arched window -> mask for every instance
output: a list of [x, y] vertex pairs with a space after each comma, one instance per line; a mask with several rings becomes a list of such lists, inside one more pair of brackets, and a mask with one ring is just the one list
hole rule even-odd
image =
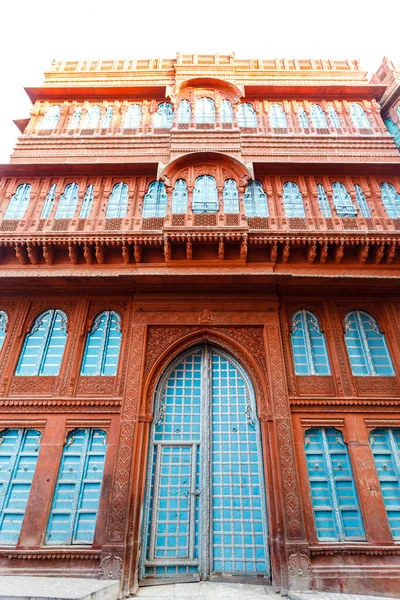
[[91, 105], [88, 110], [83, 120], [82, 129], [96, 129], [99, 124], [101, 113], [100, 106], [96, 105]]
[[127, 183], [120, 182], [115, 184], [109, 198], [106, 215], [106, 218], [121, 218], [125, 217], [128, 205], [129, 189]]
[[138, 104], [133, 104], [129, 106], [129, 107], [126, 113], [123, 125], [123, 129], [137, 129], [140, 127], [142, 116], [142, 107]]
[[1, 350], [5, 339], [7, 328], [8, 320], [8, 316], [6, 312], [0, 310], [0, 350]]
[[317, 187], [318, 193], [318, 203], [323, 217], [332, 217], [331, 211], [327, 195], [323, 185], [318, 183]]
[[233, 112], [231, 103], [227, 99], [223, 99], [220, 106], [220, 119], [221, 123], [232, 123], [233, 121]]
[[103, 130], [104, 129], [108, 129], [111, 126], [113, 114], [113, 110], [111, 106], [107, 107], [103, 120], [102, 125]]
[[370, 211], [364, 194], [361, 188], [358, 184], [355, 184], [356, 198], [358, 206], [362, 215], [362, 216], [367, 218], [371, 217]]
[[336, 129], [341, 129], [341, 125], [338, 114], [337, 113], [335, 109], [332, 105], [329, 105], [328, 112], [329, 112], [329, 116], [332, 126]]
[[166, 214], [168, 200], [168, 196], [165, 189], [165, 184], [160, 181], [155, 181], [149, 184], [148, 191], [144, 197], [142, 216], [145, 218], [156, 217], [164, 217]]
[[285, 113], [281, 105], [275, 103], [271, 105], [269, 115], [270, 123], [272, 128], [287, 129], [288, 126]]
[[312, 104], [310, 108], [310, 115], [313, 123], [316, 129], [328, 129], [328, 123], [325, 114], [320, 105], [316, 104]]
[[80, 107], [77, 107], [71, 120], [70, 127], [70, 129], [75, 129], [78, 127], [80, 120], [82, 116], [82, 106], [78, 106]]
[[385, 336], [381, 332], [375, 319], [369, 313], [359, 310], [355, 310], [348, 313], [345, 317], [345, 340], [353, 375], [358, 376], [389, 376], [394, 375], [394, 370], [387, 346]]
[[195, 112], [195, 117], [196, 123], [200, 124], [205, 123], [215, 123], [216, 118], [215, 115], [215, 108], [214, 101], [210, 98], [204, 98], [200, 98], [196, 101]]
[[341, 541], [352, 539], [365, 539], [365, 535], [358, 497], [348, 451], [341, 432], [331, 427], [316, 427], [305, 431], [305, 451], [308, 475], [314, 519], [318, 540]]
[[44, 219], [45, 218], [49, 218], [54, 203], [55, 197], [56, 188], [56, 184], [53, 184], [50, 188], [50, 189], [46, 197], [45, 202], [43, 206], [40, 218]]
[[41, 435], [39, 431], [31, 429], [7, 429], [0, 432], [0, 545], [13, 545], [17, 544], [23, 521], [34, 475], [40, 449]]
[[347, 191], [343, 183], [339, 182], [332, 183], [333, 200], [336, 210], [338, 217], [353, 217], [357, 215], [357, 210], [352, 201], [350, 195]]
[[231, 179], [227, 179], [225, 182], [223, 192], [224, 212], [228, 214], [234, 214], [239, 212], [239, 199], [237, 186], [235, 180]]
[[307, 129], [309, 128], [309, 124], [307, 115], [303, 107], [301, 106], [299, 106], [298, 111], [298, 117], [299, 123], [302, 129]]
[[121, 330], [120, 315], [113, 311], [106, 311], [97, 315], [95, 319], [91, 330], [87, 335], [81, 369], [81, 376], [114, 376], [117, 372], [121, 340], [122, 335]]
[[175, 184], [173, 191], [172, 198], [172, 214], [184, 214], [187, 212], [188, 198], [188, 194], [186, 182], [184, 179], [178, 179]]
[[26, 212], [30, 200], [31, 184], [22, 184], [18, 186], [15, 194], [12, 197], [9, 204], [5, 214], [4, 219], [22, 219]]
[[196, 178], [193, 194], [193, 213], [213, 213], [218, 212], [218, 192], [215, 179], [212, 176], [204, 175]]
[[350, 116], [353, 123], [356, 128], [361, 129], [371, 129], [371, 126], [367, 116], [363, 108], [360, 104], [356, 103], [350, 103]]
[[40, 314], [36, 319], [30, 332], [26, 334], [24, 343], [18, 363], [16, 371], [16, 376], [57, 376], [59, 372], [62, 360], [67, 337], [67, 317], [63, 311], [51, 309]]
[[85, 194], [81, 209], [79, 216], [79, 218], [88, 218], [92, 207], [94, 196], [94, 185], [89, 185]]
[[46, 112], [40, 126], [40, 129], [45, 130], [54, 130], [57, 125], [60, 118], [60, 105], [52, 105]]
[[306, 216], [301, 193], [296, 183], [290, 182], [286, 182], [283, 186], [283, 203], [285, 214], [288, 218], [297, 217], [301, 218]]
[[70, 432], [64, 446], [57, 478], [52, 505], [49, 517], [45, 541], [46, 545], [89, 544], [93, 542], [95, 530], [103, 476], [106, 450], [106, 433], [99, 429], [78, 429]]
[[295, 369], [296, 375], [330, 375], [330, 368], [324, 334], [321, 332], [317, 317], [312, 312], [305, 310], [299, 310], [292, 316], [292, 326], [291, 339]]
[[400, 147], [400, 129], [398, 125], [394, 123], [391, 119], [386, 119], [384, 122], [390, 134], [393, 136], [395, 144], [399, 147]]
[[258, 122], [257, 115], [251, 103], [241, 103], [238, 108], [237, 117], [239, 127], [248, 128], [257, 128]]
[[396, 218], [400, 217], [400, 194], [397, 193], [393, 185], [386, 182], [380, 183], [382, 201], [389, 218]]
[[400, 428], [379, 428], [372, 431], [369, 439], [381, 490], [382, 496], [386, 510], [391, 531], [394, 540], [400, 540], [400, 432]]
[[56, 219], [67, 218], [72, 218], [75, 213], [78, 201], [78, 185], [75, 183], [71, 183], [66, 186], [64, 192], [61, 196], [57, 209], [55, 217]]
[[173, 106], [169, 103], [160, 103], [154, 116], [154, 129], [168, 129], [172, 127], [174, 117]]
[[250, 181], [247, 186], [243, 197], [244, 209], [247, 217], [269, 217], [267, 197], [263, 189], [262, 184], [258, 181]]
[[177, 119], [179, 124], [189, 124], [191, 120], [191, 106], [189, 101], [187, 100], [182, 100], [179, 104], [177, 114]]

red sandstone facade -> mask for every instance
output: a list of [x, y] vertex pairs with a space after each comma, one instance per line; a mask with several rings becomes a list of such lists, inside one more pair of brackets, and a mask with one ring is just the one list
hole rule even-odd
[[[9, 165], [0, 166], [0, 266], [1, 288], [0, 308], [9, 315], [7, 334], [0, 355], [0, 428], [33, 427], [43, 433], [41, 449], [18, 543], [13, 547], [0, 547], [0, 572], [121, 578], [123, 594], [134, 591], [137, 586], [149, 437], [153, 419], [153, 397], [160, 375], [181, 352], [206, 341], [236, 358], [248, 374], [254, 388], [262, 437], [272, 583], [278, 590], [310, 589], [391, 594], [400, 592], [400, 548], [391, 533], [367, 434], [376, 427], [400, 427], [400, 292], [398, 283], [400, 220], [387, 216], [378, 187], [384, 179], [400, 191], [400, 157], [381, 117], [379, 100], [386, 91], [386, 84], [370, 83], [356, 61], [237, 60], [232, 56], [179, 55], [173, 60], [54, 63], [42, 87], [26, 90], [34, 103], [31, 118], [18, 122], [22, 133]], [[107, 432], [107, 455], [94, 541], [90, 546], [45, 546], [44, 535], [66, 434], [79, 427], [99, 427]], [[316, 535], [304, 451], [304, 432], [312, 426], [334, 427], [342, 433], [349, 452], [366, 534], [365, 541], [321, 542]], [[58, 377], [16, 377], [15, 371], [25, 336], [39, 313], [50, 308], [63, 310], [68, 318], [68, 340]], [[396, 374], [390, 377], [353, 377], [344, 341], [344, 314], [353, 308], [371, 312], [385, 336]], [[122, 316], [122, 341], [117, 376], [84, 377], [79, 374], [86, 336], [98, 311], [115, 310]], [[290, 342], [291, 316], [299, 309], [312, 310], [325, 334], [331, 367], [330, 376], [296, 376]], [[60, 192], [71, 182], [79, 184], [79, 206], [88, 185], [94, 184], [94, 200], [89, 218], [55, 218]], [[339, 217], [333, 208], [332, 183], [342, 180], [355, 203], [355, 183], [362, 187], [371, 216]], [[217, 179], [219, 211], [212, 214], [193, 214], [190, 199], [196, 178], [204, 173]], [[194, 106], [197, 97], [213, 98], [217, 111], [216, 124], [176, 123], [176, 107], [183, 98]], [[337, 109], [342, 128], [319, 131], [311, 124], [305, 132], [299, 125], [296, 112], [301, 104], [307, 113], [312, 102]], [[78, 104], [85, 111], [92, 102], [113, 108], [112, 124], [106, 129], [70, 129], [70, 122]], [[235, 107], [242, 101], [251, 102], [259, 116], [256, 130], [220, 122], [218, 109], [225, 98]], [[169, 198], [165, 217], [142, 217], [143, 201], [150, 181], [163, 180]], [[262, 183], [269, 205], [269, 217], [247, 217], [242, 200], [247, 184], [254, 178]], [[123, 218], [105, 218], [108, 198], [115, 183], [122, 181], [129, 185], [128, 210]], [[296, 183], [304, 199], [305, 217], [289, 218], [283, 209], [282, 188], [287, 179]], [[21, 220], [2, 218], [19, 184], [32, 184], [29, 207]], [[171, 195], [176, 180], [187, 181], [189, 200], [187, 214], [172, 214]], [[225, 179], [236, 181], [240, 202], [239, 214], [224, 214], [222, 196]], [[153, 116], [159, 103], [169, 101], [175, 108], [173, 127], [155, 130]], [[134, 101], [142, 104], [142, 121], [138, 131], [125, 130], [122, 125], [127, 106]], [[360, 102], [369, 118], [371, 130], [357, 131], [349, 115], [349, 102]], [[286, 109], [287, 129], [272, 128], [268, 116], [271, 102], [278, 102]], [[61, 118], [53, 132], [40, 130], [44, 113], [54, 103], [61, 105]], [[333, 217], [323, 217], [318, 204], [318, 183], [326, 189]], [[48, 192], [57, 183], [56, 201], [48, 218], [39, 218]]]

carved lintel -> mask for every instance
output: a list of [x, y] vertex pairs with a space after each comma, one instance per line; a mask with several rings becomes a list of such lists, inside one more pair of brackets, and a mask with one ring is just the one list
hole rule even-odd
[[336, 248], [334, 258], [334, 260], [336, 264], [340, 264], [342, 261], [344, 254], [344, 247], [343, 243], [340, 243]]
[[39, 247], [37, 246], [32, 245], [28, 243], [27, 249], [27, 253], [31, 264], [36, 265], [39, 263]]
[[130, 254], [129, 247], [128, 245], [124, 243], [122, 246], [121, 253], [122, 251], [122, 258], [123, 264], [129, 264], [130, 262]]
[[134, 258], [136, 263], [140, 263], [141, 261], [141, 256], [142, 254], [141, 247], [137, 241], [135, 241], [134, 244]]
[[290, 245], [288, 241], [287, 239], [283, 249], [282, 260], [283, 263], [286, 264], [288, 263], [290, 256]]
[[43, 257], [46, 263], [46, 264], [50, 265], [54, 263], [54, 260], [55, 250], [53, 245], [46, 245], [46, 243], [43, 247]]
[[278, 256], [278, 245], [276, 241], [271, 247], [270, 250], [270, 261], [274, 264], [276, 264]]
[[395, 258], [396, 252], [396, 242], [393, 242], [390, 247], [387, 254], [386, 259], [386, 264], [392, 264]]
[[385, 250], [385, 244], [381, 244], [377, 247], [375, 255], [375, 261], [374, 259], [375, 264], [380, 264], [383, 258]]
[[328, 253], [328, 245], [326, 242], [321, 248], [320, 254], [320, 258], [319, 260], [320, 264], [325, 264], [327, 259]]
[[87, 264], [92, 264], [92, 262], [93, 260], [91, 247], [89, 243], [85, 242], [83, 252], [85, 260]]
[[205, 308], [200, 314], [198, 318], [198, 322], [204, 324], [209, 323], [213, 321], [213, 315], [211, 311], [209, 309]]
[[369, 244], [367, 243], [361, 247], [359, 253], [359, 260], [360, 264], [364, 264], [367, 262], [369, 251]]
[[192, 240], [190, 239], [188, 239], [186, 245], [186, 256], [187, 260], [192, 260], [193, 256], [193, 247]]
[[28, 260], [26, 252], [26, 248], [18, 245], [15, 248], [16, 257], [19, 263], [23, 265], [27, 264]]
[[71, 263], [73, 264], [77, 264], [78, 262], [79, 253], [78, 252], [78, 246], [75, 244], [69, 244], [68, 249], [69, 258]]
[[95, 253], [96, 259], [98, 264], [104, 264], [105, 260], [105, 248], [100, 242], [96, 242]]
[[316, 242], [308, 247], [307, 254], [307, 261], [309, 264], [313, 264], [315, 261], [317, 253], [317, 249]]

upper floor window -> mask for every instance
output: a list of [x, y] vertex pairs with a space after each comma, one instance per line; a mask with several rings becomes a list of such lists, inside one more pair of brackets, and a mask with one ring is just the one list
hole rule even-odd
[[224, 212], [228, 214], [233, 214], [239, 212], [239, 199], [237, 186], [235, 180], [231, 179], [227, 179], [225, 182], [223, 192]]
[[341, 129], [341, 125], [338, 114], [337, 113], [335, 109], [332, 105], [329, 105], [329, 110], [328, 108], [329, 116], [332, 126], [336, 129]]
[[358, 184], [355, 184], [356, 198], [358, 206], [362, 215], [362, 216], [367, 218], [371, 217], [370, 211], [364, 194], [361, 188]]
[[88, 110], [83, 120], [83, 126], [82, 124], [83, 129], [96, 129], [99, 124], [101, 114], [101, 110], [99, 105], [91, 105]]
[[270, 123], [272, 128], [281, 129], [287, 129], [288, 125], [287, 124], [286, 115], [281, 105], [273, 103], [270, 108], [269, 115]]
[[286, 182], [283, 186], [283, 204], [286, 216], [290, 218], [293, 217], [305, 217], [305, 211], [302, 196], [297, 184], [290, 182]]
[[75, 213], [78, 201], [78, 185], [75, 183], [71, 183], [66, 186], [63, 194], [61, 195], [58, 207], [56, 213], [55, 218], [59, 219], [64, 218], [72, 218]]
[[56, 184], [52, 184], [48, 193], [45, 200], [40, 217], [40, 218], [44, 219], [45, 218], [49, 218], [55, 200]]
[[331, 427], [313, 427], [305, 432], [305, 450], [307, 467], [316, 532], [319, 540], [342, 541], [349, 539], [365, 540], [365, 535], [358, 497], [348, 451], [341, 432]]
[[356, 128], [361, 129], [370, 129], [371, 127], [370, 123], [366, 114], [363, 108], [360, 104], [356, 103], [350, 103], [350, 116], [353, 123]]
[[347, 191], [343, 183], [339, 182], [336, 182], [332, 184], [333, 199], [338, 217], [353, 217], [357, 215], [357, 210], [352, 201], [350, 195]]
[[4, 219], [22, 219], [26, 212], [30, 199], [30, 194], [32, 186], [29, 184], [22, 184], [18, 186], [18, 187], [14, 195], [12, 196], [4, 217]]
[[393, 185], [386, 182], [380, 183], [382, 201], [389, 218], [396, 218], [400, 217], [400, 194], [397, 193]]
[[299, 310], [292, 316], [292, 326], [291, 339], [294, 361], [295, 371], [297, 375], [330, 375], [330, 368], [324, 334], [320, 329], [317, 317], [312, 312], [305, 310]]
[[199, 98], [196, 102], [195, 113], [195, 117], [196, 123], [202, 124], [203, 123], [215, 123], [215, 106], [213, 101], [211, 98], [207, 98]]
[[323, 217], [328, 217], [328, 218], [332, 217], [331, 210], [326, 192], [324, 187], [321, 183], [317, 185], [318, 195], [318, 203]]
[[8, 320], [8, 316], [6, 312], [0, 310], [0, 350], [1, 350], [5, 339], [7, 328]]
[[80, 107], [77, 107], [71, 120], [70, 128], [72, 129], [76, 129], [78, 127], [80, 120], [82, 116], [82, 106], [78, 106]]
[[257, 115], [251, 103], [241, 103], [238, 108], [237, 117], [239, 127], [248, 128], [257, 128], [258, 122]]
[[168, 200], [168, 196], [165, 189], [165, 184], [160, 181], [155, 181], [149, 184], [148, 191], [144, 197], [142, 216], [145, 218], [156, 217], [164, 217], [166, 214]]
[[247, 186], [243, 197], [244, 209], [247, 217], [269, 217], [267, 197], [263, 189], [262, 184], [258, 181], [250, 181]]
[[154, 129], [168, 129], [172, 127], [174, 116], [173, 108], [171, 104], [166, 102], [159, 104], [156, 112], [154, 115]]
[[86, 376], [114, 376], [117, 372], [121, 341], [121, 324], [120, 315], [113, 311], [106, 311], [97, 315], [95, 319], [91, 330], [87, 336], [81, 368], [81, 375]]
[[177, 114], [177, 120], [179, 124], [189, 124], [191, 120], [191, 106], [189, 101], [187, 100], [182, 100], [179, 104]]
[[58, 376], [62, 360], [67, 337], [67, 317], [63, 311], [51, 309], [40, 314], [36, 319], [31, 330], [26, 336], [16, 370], [16, 375], [21, 376]]
[[111, 106], [107, 107], [103, 120], [102, 125], [103, 130], [104, 129], [108, 129], [111, 126], [113, 114], [113, 110]]
[[94, 537], [103, 476], [106, 450], [106, 432], [99, 429], [77, 429], [69, 433], [63, 449], [48, 522], [45, 541], [45, 545], [92, 544]]
[[307, 129], [309, 128], [309, 124], [307, 115], [303, 107], [301, 105], [298, 109], [298, 115], [299, 123], [302, 129]]
[[390, 134], [393, 136], [395, 144], [399, 147], [400, 147], [400, 129], [398, 125], [392, 121], [393, 120], [389, 118], [384, 121], [387, 128]]
[[129, 193], [128, 184], [120, 182], [115, 184], [109, 198], [106, 215], [106, 218], [121, 218], [125, 217], [127, 209]]
[[227, 99], [223, 99], [221, 103], [220, 110], [220, 119], [221, 123], [232, 123], [233, 121], [233, 112], [231, 103]]
[[94, 185], [89, 185], [85, 194], [81, 209], [79, 216], [79, 218], [88, 218], [92, 207], [94, 196]]
[[394, 375], [394, 370], [387, 346], [385, 336], [380, 330], [376, 321], [373, 316], [364, 311], [355, 310], [348, 313], [345, 317], [345, 340], [352, 371], [355, 376], [389, 376]]
[[328, 129], [328, 123], [324, 112], [320, 105], [316, 104], [311, 104], [310, 111], [311, 118], [314, 125], [316, 129]]
[[46, 112], [40, 126], [41, 130], [54, 130], [57, 125], [60, 118], [61, 111], [59, 105], [52, 105]]
[[172, 214], [184, 214], [187, 212], [188, 198], [188, 194], [186, 182], [184, 179], [178, 179], [175, 184], [172, 195]]
[[218, 212], [218, 192], [215, 178], [208, 175], [204, 175], [196, 178], [193, 194], [193, 213], [211, 213]]
[[133, 104], [129, 106], [125, 116], [124, 123], [123, 125], [124, 129], [137, 129], [140, 127], [142, 115], [142, 110], [140, 104]]

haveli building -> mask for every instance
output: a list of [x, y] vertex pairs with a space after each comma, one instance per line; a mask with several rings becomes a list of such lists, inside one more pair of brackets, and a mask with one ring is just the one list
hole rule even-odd
[[371, 83], [357, 61], [291, 60], [239, 60], [232, 56], [179, 55], [172, 60], [54, 62], [41, 88], [26, 88], [34, 106], [30, 118], [16, 122], [22, 132], [9, 164], [0, 166], [0, 301], [0, 573], [67, 575], [120, 579], [125, 596], [144, 583], [206, 579], [271, 583], [277, 590], [310, 589], [391, 594], [400, 590], [400, 289], [400, 155], [381, 115], [380, 99], [388, 98], [390, 70], [386, 62]]

